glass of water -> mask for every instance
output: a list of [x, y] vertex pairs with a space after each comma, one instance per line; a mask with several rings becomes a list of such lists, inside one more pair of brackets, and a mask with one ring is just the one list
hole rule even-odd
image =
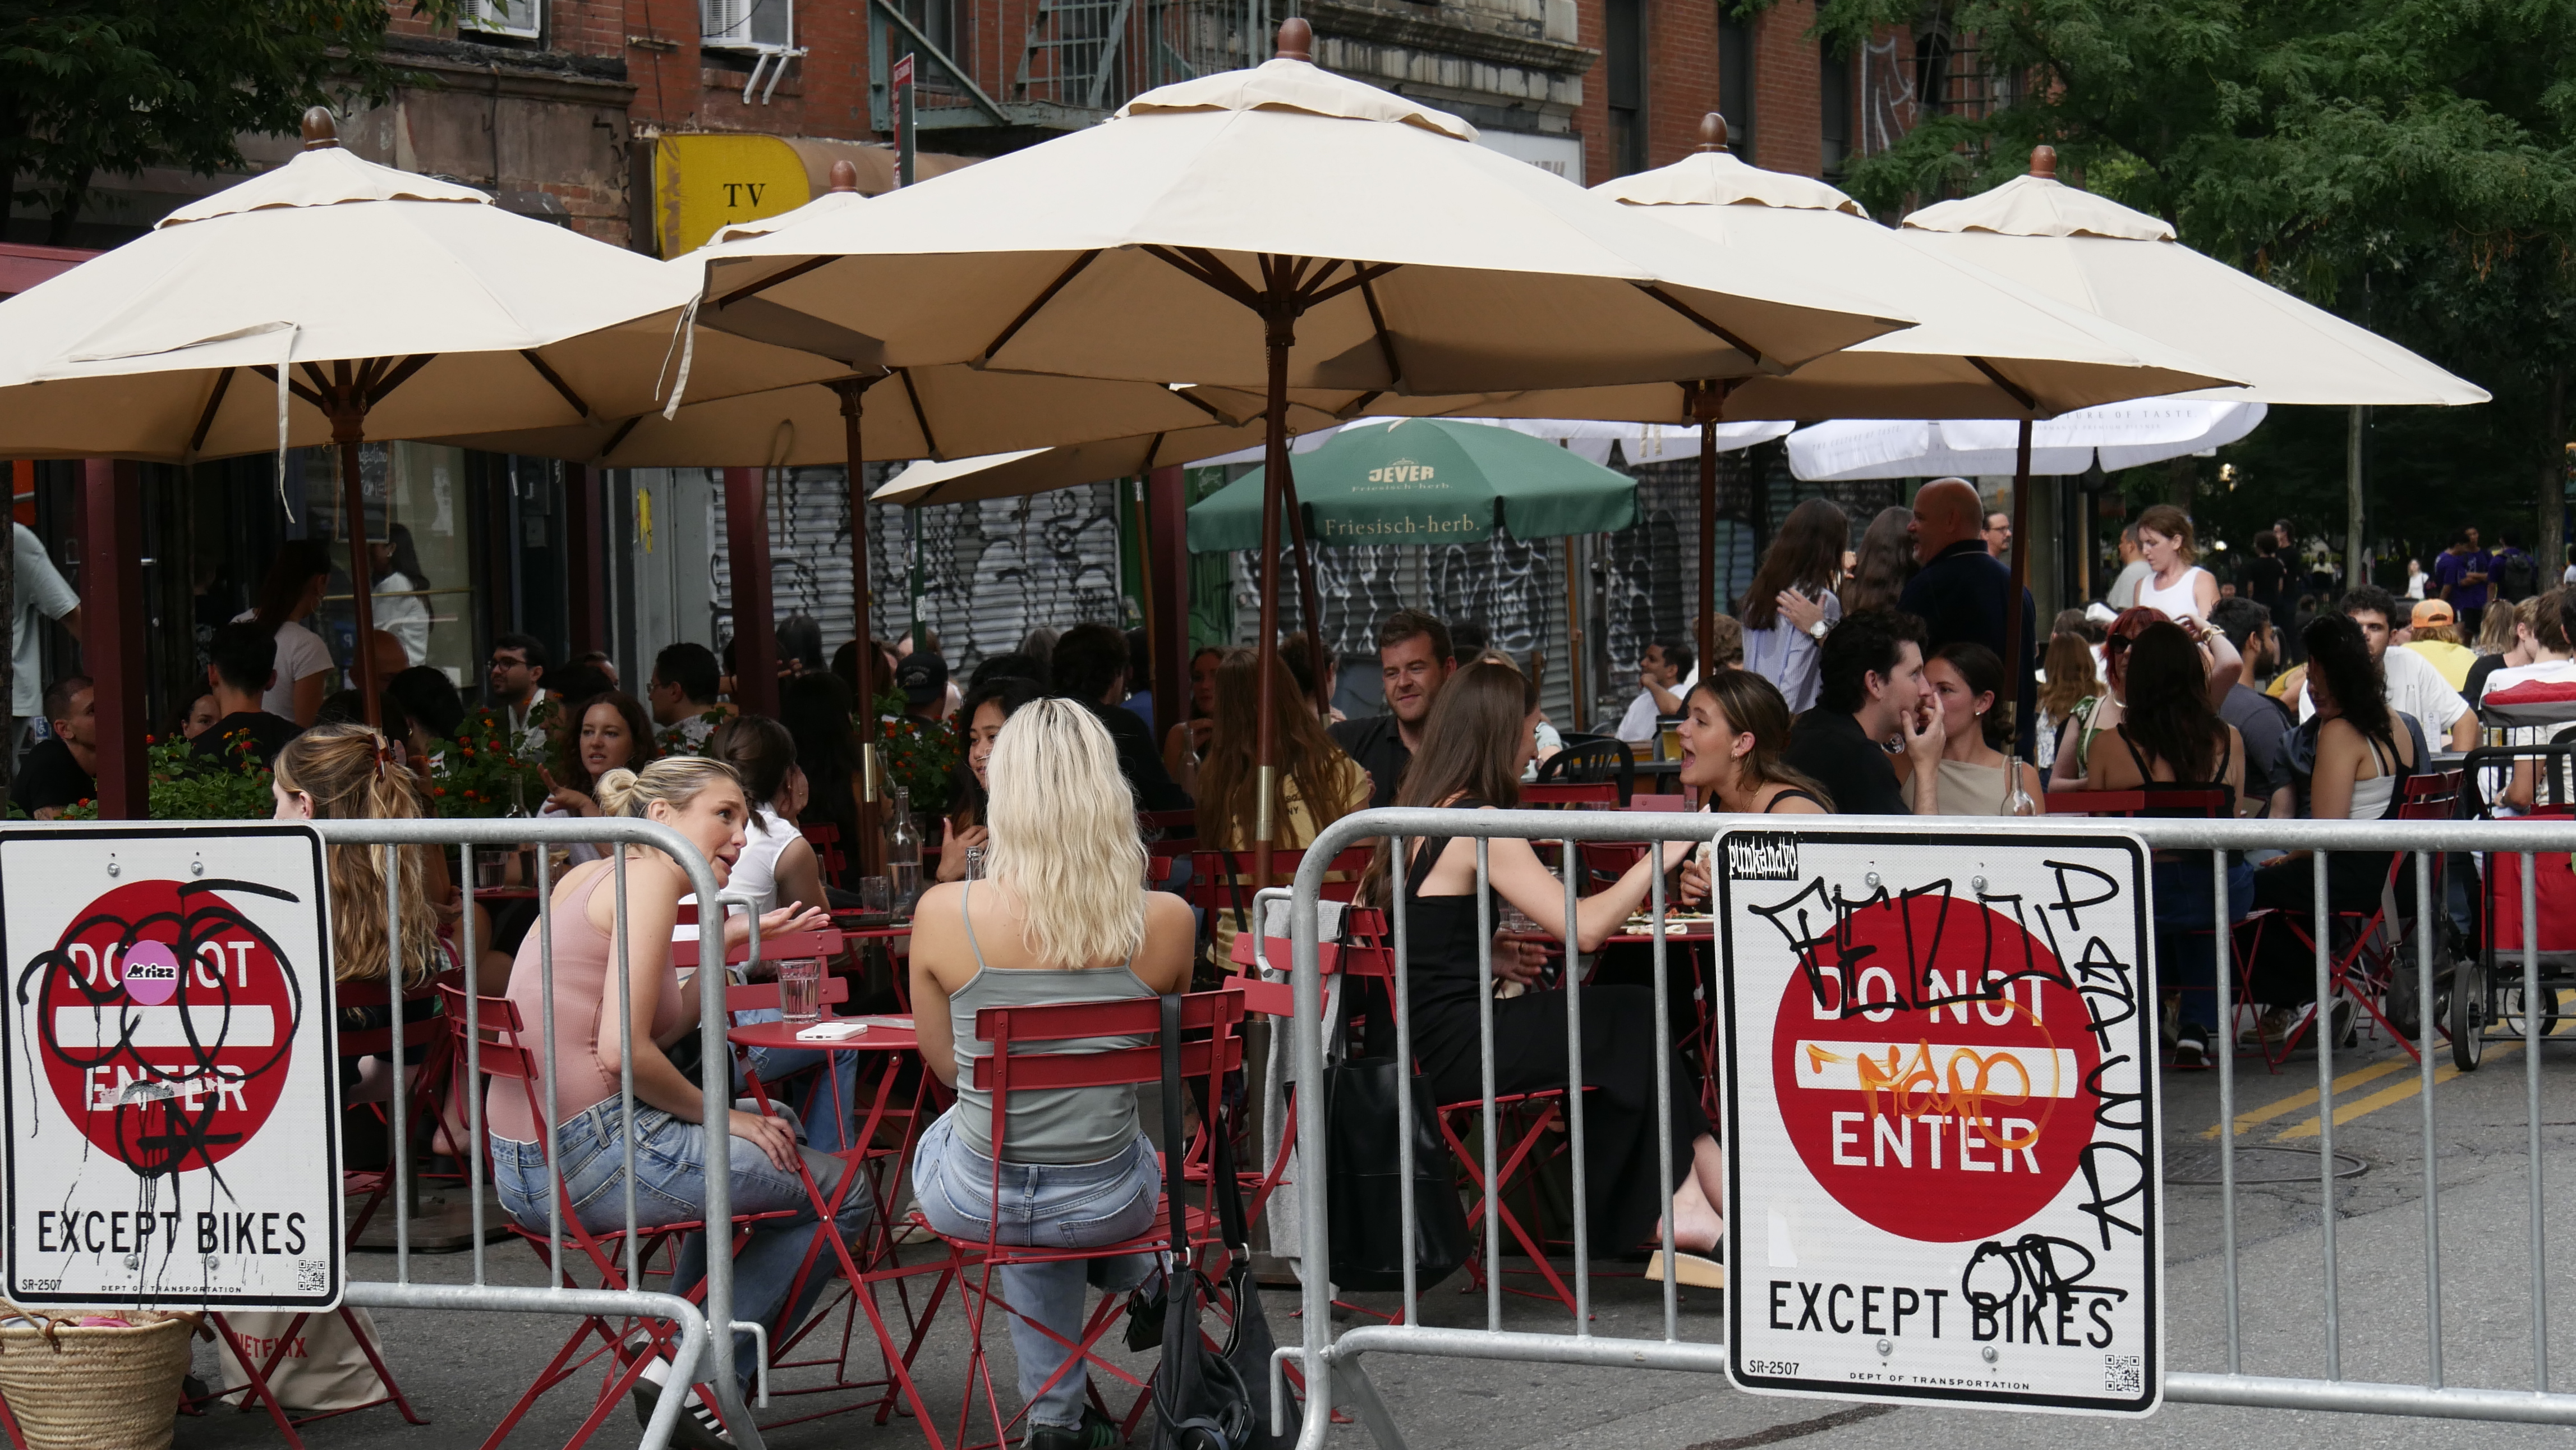
[[965, 879], [971, 881], [980, 881], [985, 879], [985, 847], [970, 847], [965, 854]]
[[862, 877], [859, 882], [860, 910], [865, 914], [879, 916], [891, 914], [891, 891], [889, 878], [879, 875]]
[[781, 959], [777, 967], [777, 982], [782, 1020], [792, 1026], [812, 1025], [821, 1018], [820, 988], [824, 963], [818, 958]]

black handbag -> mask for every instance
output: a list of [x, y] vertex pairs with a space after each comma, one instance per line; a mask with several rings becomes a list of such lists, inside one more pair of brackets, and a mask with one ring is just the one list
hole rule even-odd
[[1200, 1295], [1216, 1288], [1191, 1261], [1186, 1232], [1187, 1204], [1182, 1166], [1187, 1152], [1181, 1107], [1185, 1085], [1180, 1068], [1180, 996], [1163, 995], [1161, 1043], [1166, 1188], [1172, 1267], [1164, 1298], [1161, 1366], [1154, 1385], [1158, 1450], [1292, 1450], [1303, 1420], [1296, 1405], [1286, 1406], [1285, 1435], [1270, 1434], [1270, 1361], [1275, 1345], [1250, 1271], [1248, 1238], [1236, 1169], [1222, 1103], [1204, 1104], [1212, 1149], [1211, 1170], [1221, 1228], [1231, 1259], [1224, 1292], [1233, 1307], [1233, 1327], [1222, 1350], [1210, 1351], [1200, 1332]]
[[1417, 1291], [1430, 1289], [1453, 1274], [1471, 1258], [1475, 1243], [1450, 1169], [1448, 1148], [1438, 1128], [1433, 1091], [1418, 1071], [1412, 1079], [1414, 1162], [1414, 1212], [1409, 1227], [1403, 1212], [1398, 1072], [1411, 1070], [1392, 1058], [1347, 1059], [1324, 1070], [1323, 1094], [1326, 1117], [1331, 1282], [1341, 1288], [1375, 1291], [1402, 1290], [1404, 1236], [1409, 1228], [1414, 1248]]

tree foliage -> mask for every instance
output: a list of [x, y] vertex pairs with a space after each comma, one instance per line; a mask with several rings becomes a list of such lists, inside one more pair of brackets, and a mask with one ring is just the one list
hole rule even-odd
[[[403, 76], [382, 59], [391, 10], [385, 0], [0, 0], [0, 180], [11, 181], [11, 203], [36, 202], [54, 217], [49, 240], [62, 242], [98, 178], [167, 166], [202, 175], [245, 166], [238, 140], [245, 134], [291, 134], [309, 105], [381, 101]], [[424, 0], [413, 12], [445, 19], [453, 0]]]
[[[2023, 171], [2033, 144], [2056, 146], [2065, 178], [2174, 223], [2183, 241], [2408, 345], [2496, 394], [2485, 408], [2381, 410], [2372, 423], [2373, 507], [2388, 530], [2442, 534], [2484, 508], [2487, 528], [2526, 522], [2544, 480], [2554, 508], [2576, 323], [2576, 0], [1958, 0], [1945, 19], [2002, 87], [2005, 102], [1986, 115], [1935, 114], [1887, 151], [1854, 162], [1846, 189], [1884, 213], [1985, 189]], [[2318, 417], [2287, 429], [2269, 425], [2247, 445], [2247, 471], [2306, 493], [2342, 476], [2341, 420]], [[1826, 43], [1848, 48], [1883, 25], [1928, 26], [1936, 17], [1916, 0], [1826, 0], [1817, 23]]]

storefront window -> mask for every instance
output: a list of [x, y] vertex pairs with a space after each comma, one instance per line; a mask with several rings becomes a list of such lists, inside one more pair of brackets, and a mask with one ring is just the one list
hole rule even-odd
[[[362, 445], [360, 463], [369, 559], [361, 563], [374, 581], [374, 625], [402, 645], [407, 666], [436, 666], [462, 687], [475, 682], [472, 564], [465, 449], [430, 444], [400, 442]], [[305, 536], [333, 540], [336, 569], [322, 612], [335, 656], [346, 663], [355, 644], [352, 574], [336, 450], [309, 450], [303, 523]]]

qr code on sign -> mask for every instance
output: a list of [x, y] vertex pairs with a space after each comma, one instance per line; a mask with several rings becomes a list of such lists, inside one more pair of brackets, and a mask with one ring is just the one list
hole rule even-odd
[[318, 1293], [328, 1291], [328, 1265], [326, 1260], [309, 1258], [297, 1260], [297, 1288], [299, 1293]]
[[2138, 1355], [2106, 1355], [2104, 1359], [2104, 1389], [2108, 1394], [2135, 1395], [2142, 1391], [2142, 1357]]

